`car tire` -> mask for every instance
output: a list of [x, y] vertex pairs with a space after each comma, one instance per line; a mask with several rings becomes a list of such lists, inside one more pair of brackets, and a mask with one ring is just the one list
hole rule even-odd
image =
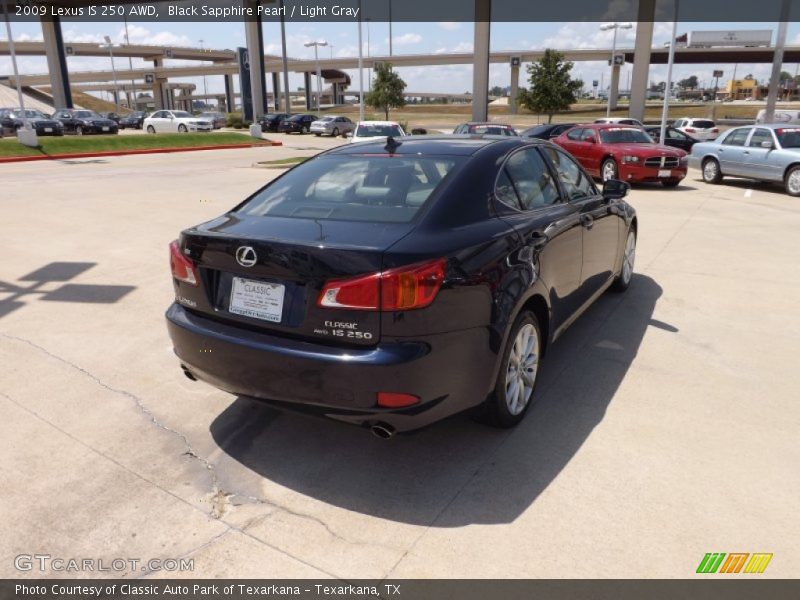
[[620, 272], [613, 282], [611, 289], [616, 292], [623, 292], [628, 289], [632, 280], [635, 263], [635, 258], [637, 237], [635, 229], [629, 229], [622, 252]]
[[321, 133], [315, 133], [316, 138], [317, 137], [320, 137], [321, 135]]
[[794, 197], [800, 196], [800, 165], [795, 165], [788, 170], [785, 175], [784, 182], [786, 193]]
[[662, 180], [661, 183], [663, 187], [668, 188], [673, 188], [677, 187], [680, 183], [680, 180]]
[[510, 428], [516, 426], [524, 417], [527, 411], [536, 400], [535, 392], [541, 358], [542, 342], [541, 330], [536, 316], [531, 311], [523, 311], [517, 318], [512, 327], [503, 352], [500, 369], [494, 390], [483, 406], [480, 419], [490, 425], [501, 428]]
[[83, 136], [84, 134], [84, 132], [83, 127], [79, 126], [78, 125], [75, 129], [75, 134], [79, 136]]
[[604, 182], [610, 179], [618, 179], [619, 173], [618, 167], [616, 161], [612, 158], [608, 158], [603, 161], [601, 168], [601, 180]]
[[302, 127], [300, 133], [302, 134], [306, 134], [309, 132], [309, 128], [307, 127]]
[[701, 170], [703, 181], [710, 184], [717, 184], [721, 182], [723, 177], [720, 166], [716, 159], [712, 158], [708, 158], [703, 161]]
[[147, 126], [147, 133], [150, 134], [155, 134], [156, 132], [155, 128], [151, 125]]
[[178, 128], [178, 132], [181, 133], [187, 133], [188, 131], [186, 125], [180, 124]]
[[333, 132], [332, 133], [332, 137], [336, 138], [337, 137], [339, 136], [339, 132], [340, 133], [338, 128], [334, 128]]

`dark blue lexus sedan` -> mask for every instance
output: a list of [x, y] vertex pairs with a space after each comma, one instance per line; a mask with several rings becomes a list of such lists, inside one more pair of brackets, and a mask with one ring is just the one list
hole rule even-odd
[[185, 230], [169, 249], [176, 299], [166, 314], [171, 338], [185, 374], [229, 392], [367, 427], [382, 438], [420, 427], [472, 407], [492, 424], [506, 428], [517, 424], [534, 401], [541, 360], [550, 344], [607, 288], [626, 289], [632, 278], [638, 224], [633, 208], [623, 201], [628, 185], [611, 179], [600, 192], [581, 166], [563, 150], [543, 140], [513, 137], [459, 136], [412, 138], [346, 145], [321, 154], [284, 173], [218, 219]]

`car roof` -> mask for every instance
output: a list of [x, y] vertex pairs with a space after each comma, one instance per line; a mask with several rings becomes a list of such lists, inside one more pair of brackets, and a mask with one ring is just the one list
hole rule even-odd
[[[408, 136], [397, 139], [400, 142], [392, 154], [415, 154], [440, 156], [451, 155], [470, 156], [484, 148], [495, 145], [509, 149], [515, 146], [548, 145], [549, 143], [543, 140], [506, 136], [481, 134], [475, 135], [458, 134], [460, 135], [422, 136]], [[375, 141], [367, 141], [339, 146], [331, 150], [325, 154], [386, 154], [386, 142], [383, 138]]]
[[360, 121], [357, 123], [362, 124], [383, 125], [398, 125], [400, 124], [394, 121]]
[[476, 126], [490, 126], [503, 127], [507, 127], [511, 128], [512, 126], [508, 124], [503, 123], [485, 122], [475, 122], [472, 121], [464, 123], [465, 125]]

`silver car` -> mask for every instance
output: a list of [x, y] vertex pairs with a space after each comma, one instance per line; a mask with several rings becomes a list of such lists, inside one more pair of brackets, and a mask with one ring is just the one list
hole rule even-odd
[[310, 132], [318, 136], [325, 134], [335, 137], [340, 135], [344, 136], [348, 133], [354, 130], [355, 124], [348, 118], [343, 116], [330, 115], [322, 117], [310, 124]]
[[689, 160], [690, 166], [701, 169], [704, 182], [715, 184], [720, 182], [724, 176], [739, 177], [763, 181], [783, 183], [787, 193], [792, 196], [800, 196], [800, 125], [766, 124], [733, 128], [722, 134], [714, 141], [697, 143], [692, 148]]

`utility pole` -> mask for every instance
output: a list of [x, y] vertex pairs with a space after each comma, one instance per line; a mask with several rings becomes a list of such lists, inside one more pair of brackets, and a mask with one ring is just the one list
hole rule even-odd
[[284, 6], [283, 0], [280, 0], [280, 15], [282, 50], [282, 65], [284, 89], [284, 113], [291, 114], [291, 101], [289, 85], [288, 68], [288, 61], [285, 29]]
[[[203, 76], [203, 82], [204, 96], [208, 96], [207, 87], [207, 81], [205, 73]], [[197, 41], [199, 41], [201, 53], [205, 50], [203, 45], [204, 41], [205, 40], [201, 39]], [[207, 108], [207, 98], [203, 98], [203, 103]]]
[[317, 99], [316, 106], [317, 111], [321, 111], [321, 77], [318, 53], [318, 46], [326, 46], [329, 44], [325, 41], [316, 41], [314, 42], [309, 42], [304, 44], [305, 47], [314, 47], [315, 57], [315, 63], [317, 87], [316, 94]]
[[[138, 108], [138, 101], [135, 78], [132, 77], [131, 82], [132, 83], [133, 97], [134, 101], [132, 110], [136, 111]], [[125, 15], [124, 19], [125, 35], [125, 39], [126, 45], [130, 46], [130, 43], [128, 29], [127, 18]], [[133, 57], [129, 56], [129, 69], [133, 72], [132, 62], [132, 58]], [[131, 109], [130, 105], [128, 108]]]
[[364, 121], [365, 116], [364, 105], [363, 67], [362, 29], [362, 22], [361, 18], [362, 12], [362, 2], [359, 0], [358, 23], [358, 60], [359, 82], [359, 121]]

